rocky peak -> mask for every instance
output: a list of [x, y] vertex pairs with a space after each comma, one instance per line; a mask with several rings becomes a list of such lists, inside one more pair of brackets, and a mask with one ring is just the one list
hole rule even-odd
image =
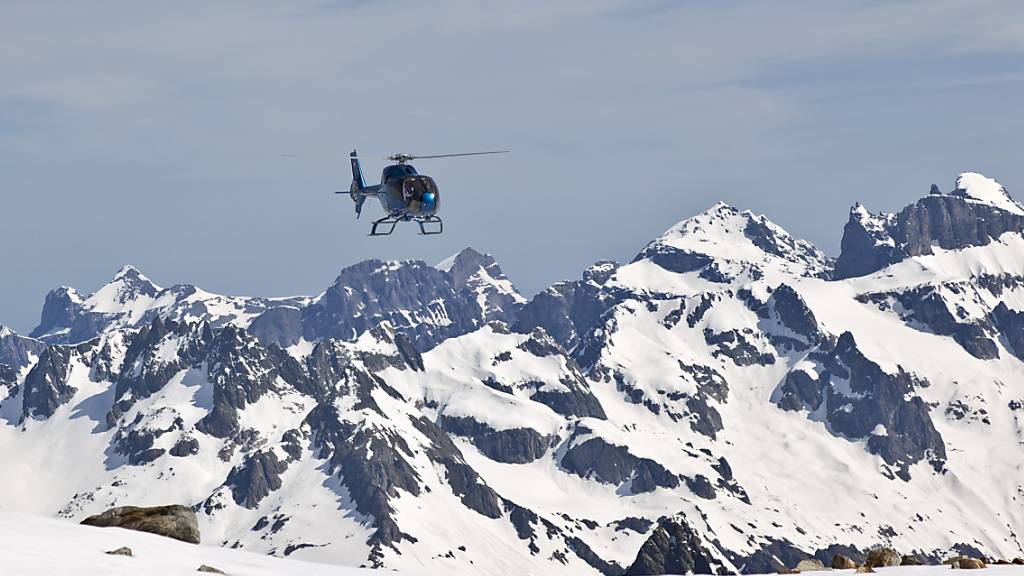
[[619, 268], [620, 266], [617, 262], [609, 260], [603, 260], [594, 264], [584, 271], [583, 276], [584, 281], [591, 282], [598, 285], [603, 285], [607, 283]]
[[84, 304], [93, 311], [104, 313], [114, 313], [123, 312], [128, 307], [140, 301], [148, 301], [156, 296], [160, 289], [138, 270], [131, 266], [123, 266], [115, 275], [111, 281], [85, 300]]
[[16, 369], [20, 369], [32, 363], [45, 346], [42, 342], [31, 338], [27, 338], [19, 335], [8, 327], [0, 325], [0, 364], [4, 364]]
[[74, 288], [63, 286], [49, 292], [46, 296], [39, 325], [29, 334], [33, 338], [45, 338], [60, 334], [62, 330], [64, 334], [81, 311], [84, 299]]
[[333, 338], [351, 340], [382, 322], [386, 322], [396, 331], [406, 333], [422, 351], [431, 348], [447, 337], [469, 332], [480, 326], [482, 313], [480, 304], [466, 292], [453, 286], [450, 274], [420, 261], [385, 262], [378, 260], [368, 260], [343, 269], [333, 286], [300, 312], [304, 337], [310, 341], [322, 338]]
[[983, 203], [1019, 215], [1024, 215], [1024, 206], [1014, 200], [1003, 186], [995, 180], [974, 172], [963, 172], [955, 179], [955, 189], [949, 194], [961, 197], [969, 201]]
[[954, 191], [943, 193], [934, 186], [928, 195], [909, 205], [897, 214], [872, 214], [859, 204], [851, 209], [849, 220], [844, 229], [840, 256], [836, 262], [835, 277], [846, 278], [867, 275], [910, 257], [933, 254], [935, 245], [949, 251], [975, 246], [984, 246], [1008, 232], [1021, 233], [1024, 229], [1024, 207], [1014, 201], [998, 182], [976, 173], [966, 172], [957, 177]]
[[438, 264], [437, 268], [446, 272], [451, 276], [452, 283], [455, 288], [472, 296], [483, 310], [485, 323], [496, 320], [511, 323], [517, 311], [526, 301], [503, 272], [491, 254], [482, 254], [471, 248], [466, 248]]
[[[720, 268], [743, 270], [758, 275], [768, 272], [802, 276], [826, 277], [830, 274], [832, 262], [825, 254], [809, 242], [797, 239], [762, 215], [740, 210], [719, 201], [705, 212], [676, 224], [645, 248], [634, 261], [648, 259], [674, 272], [693, 271], [704, 268], [713, 261]], [[713, 273], [710, 277], [728, 281], [728, 273]]]

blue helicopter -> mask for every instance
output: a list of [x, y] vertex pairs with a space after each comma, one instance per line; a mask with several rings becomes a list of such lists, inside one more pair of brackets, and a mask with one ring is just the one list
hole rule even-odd
[[[433, 235], [443, 233], [443, 222], [437, 215], [440, 208], [440, 195], [437, 185], [431, 177], [420, 174], [409, 162], [413, 160], [506, 153], [508, 150], [420, 156], [400, 153], [384, 158], [394, 163], [383, 169], [380, 185], [369, 186], [365, 184], [358, 154], [354, 149], [350, 155], [353, 178], [349, 193], [354, 202], [357, 219], [361, 214], [363, 204], [368, 197], [378, 197], [386, 216], [372, 222], [370, 236], [386, 236], [392, 233], [399, 222], [415, 221], [419, 226], [421, 235]], [[346, 193], [340, 190], [338, 194]]]

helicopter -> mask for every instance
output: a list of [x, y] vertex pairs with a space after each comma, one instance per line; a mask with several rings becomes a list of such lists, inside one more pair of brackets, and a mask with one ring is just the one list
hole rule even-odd
[[[381, 184], [366, 186], [357, 151], [353, 150], [350, 155], [353, 179], [348, 193], [354, 202], [357, 220], [361, 214], [363, 204], [368, 197], [378, 197], [386, 216], [372, 222], [370, 236], [386, 236], [392, 233], [399, 222], [415, 221], [419, 226], [421, 235], [434, 235], [443, 233], [443, 222], [437, 215], [440, 208], [440, 195], [437, 185], [431, 177], [419, 174], [409, 162], [413, 160], [508, 153], [508, 150], [418, 156], [402, 153], [391, 155], [384, 159], [394, 163], [383, 168]], [[345, 194], [344, 190], [335, 194]]]

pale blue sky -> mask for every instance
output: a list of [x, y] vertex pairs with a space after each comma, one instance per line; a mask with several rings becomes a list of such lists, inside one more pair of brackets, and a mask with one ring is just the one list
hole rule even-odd
[[[493, 253], [521, 290], [530, 294], [603, 258], [627, 260], [670, 225], [721, 200], [764, 214], [835, 255], [849, 206], [859, 200], [874, 210], [894, 210], [926, 193], [932, 181], [949, 190], [956, 173], [975, 169], [998, 179], [1013, 192], [1024, 185], [1019, 135], [1024, 123], [1024, 3], [1005, 0], [740, 2], [580, 0], [563, 2], [190, 2], [165, 4], [5, 2], [0, 10], [0, 322], [26, 332], [36, 323], [45, 292], [64, 283], [91, 292], [126, 262], [136, 265], [159, 284], [192, 283], [219, 293], [264, 295], [316, 294], [329, 284], [342, 267], [366, 258], [439, 260], [467, 245]], [[388, 239], [366, 238], [371, 206], [357, 223], [349, 199], [331, 194], [350, 182], [345, 155], [355, 145], [368, 156], [397, 152], [436, 153], [510, 147], [508, 156], [421, 162], [416, 167], [434, 176], [441, 187], [446, 231], [442, 237], [420, 238], [407, 226]], [[379, 174], [382, 161], [365, 165], [370, 181]]]

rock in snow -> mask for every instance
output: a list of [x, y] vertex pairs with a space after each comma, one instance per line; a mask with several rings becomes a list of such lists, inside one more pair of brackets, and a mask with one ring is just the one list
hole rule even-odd
[[117, 527], [155, 534], [194, 544], [200, 544], [200, 535], [195, 513], [189, 508], [178, 505], [156, 507], [136, 507], [126, 506], [113, 508], [101, 514], [83, 519], [81, 524], [89, 526], [104, 527]]
[[[371, 260], [350, 266], [320, 295], [279, 299], [219, 296], [185, 284], [163, 289], [129, 266], [91, 295], [62, 287], [48, 294], [39, 325], [29, 338], [0, 327], [0, 454], [9, 473], [0, 476], [0, 507], [79, 520], [113, 509], [102, 522], [154, 526], [120, 507], [180, 502], [184, 539], [231, 548], [329, 563], [455, 574], [636, 574], [773, 571], [846, 557], [845, 569], [881, 543], [931, 563], [953, 555], [1012, 557], [1024, 527], [1018, 465], [1024, 457], [1024, 393], [1015, 385], [1024, 373], [1024, 212], [995, 181], [964, 173], [949, 194], [937, 189], [896, 214], [873, 214], [859, 204], [851, 212], [837, 261], [761, 216], [719, 204], [668, 229], [625, 265], [604, 260], [526, 300], [491, 257], [467, 248], [439, 265]], [[97, 551], [129, 544], [142, 564], [146, 547], [125, 539]], [[208, 563], [230, 573], [239, 564], [213, 556]], [[188, 558], [188, 572], [208, 558]], [[885, 566], [903, 562], [893, 550]]]

